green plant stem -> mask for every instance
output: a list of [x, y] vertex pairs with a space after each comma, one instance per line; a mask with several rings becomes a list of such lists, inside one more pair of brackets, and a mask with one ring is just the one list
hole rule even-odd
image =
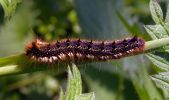
[[45, 64], [41, 63], [33, 62], [24, 55], [26, 54], [19, 54], [21, 55], [12, 56], [4, 58], [0, 58], [0, 76], [8, 75], [13, 74], [31, 73], [33, 72], [46, 70], [50, 69], [54, 70], [55, 69], [59, 70], [57, 72], [56, 70], [56, 74], [62, 73], [65, 70], [67, 66], [67, 64], [47, 64], [47, 63]]
[[162, 39], [158, 39], [150, 41], [145, 42], [145, 51], [147, 51], [158, 48], [168, 45], [169, 45], [169, 38], [160, 38]]
[[18, 67], [18, 65], [8, 65], [10, 66], [6, 66], [0, 67], [0, 77], [2, 75], [16, 73], [21, 71]]

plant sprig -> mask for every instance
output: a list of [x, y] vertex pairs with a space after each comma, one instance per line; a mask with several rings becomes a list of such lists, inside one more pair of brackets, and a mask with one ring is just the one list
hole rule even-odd
[[18, 3], [22, 2], [22, 0], [0, 0], [0, 4], [1, 4], [3, 8], [5, 13], [5, 17], [11, 17], [13, 13], [14, 13]]

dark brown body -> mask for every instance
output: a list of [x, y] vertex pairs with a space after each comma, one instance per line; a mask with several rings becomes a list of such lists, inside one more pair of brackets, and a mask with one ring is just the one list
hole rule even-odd
[[91, 41], [86, 40], [74, 39], [66, 39], [51, 43], [41, 42], [43, 41], [38, 40], [38, 39], [27, 45], [26, 50], [26, 55], [31, 58], [38, 61], [43, 62], [47, 62], [51, 63], [56, 62], [67, 62], [86, 61], [103, 61], [113, 59], [118, 59], [123, 57], [132, 55], [144, 52], [144, 47], [145, 43], [143, 39], [138, 37], [130, 37], [128, 38], [119, 40], [111, 41], [95, 41], [91, 40]]

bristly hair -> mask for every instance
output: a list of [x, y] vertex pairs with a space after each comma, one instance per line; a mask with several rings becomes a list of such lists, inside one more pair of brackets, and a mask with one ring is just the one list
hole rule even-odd
[[114, 59], [117, 59], [128, 56], [133, 55], [144, 52], [144, 49], [145, 43], [143, 39], [139, 37], [135, 36], [133, 37], [131, 37], [123, 39], [111, 41], [97, 41], [93, 40], [77, 39], [65, 39], [50, 43], [44, 42], [38, 39], [37, 39], [30, 43], [26, 46], [26, 55], [32, 59], [39, 62], [50, 63], [69, 62], [90, 61], [88, 62], [98, 61], [102, 61]]

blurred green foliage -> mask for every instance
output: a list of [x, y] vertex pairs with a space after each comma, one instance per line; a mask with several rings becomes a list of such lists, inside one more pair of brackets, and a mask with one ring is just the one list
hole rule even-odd
[[[25, 44], [26, 43], [36, 37], [49, 41], [62, 38], [79, 37], [83, 37], [91, 39], [113, 39], [136, 34], [143, 37], [148, 40], [150, 39], [143, 27], [146, 24], [150, 24], [154, 23], [151, 17], [149, 7], [149, 0], [72, 0], [24, 0], [18, 4], [18, 0], [15, 0], [14, 6], [11, 11], [1, 10], [7, 6], [2, 6], [0, 12], [1, 16], [0, 31], [0, 57], [23, 53]], [[151, 68], [152, 64], [147, 60], [143, 54], [135, 57], [130, 57], [119, 60], [109, 62], [86, 64], [82, 66], [76, 65], [81, 69], [83, 90], [84, 93], [94, 92], [95, 94], [96, 100], [162, 100], [167, 100], [168, 92], [158, 88], [153, 83], [148, 75], [155, 73], [157, 70]], [[59, 68], [56, 70], [51, 70], [43, 72], [39, 72], [26, 74], [9, 76], [4, 76], [0, 78], [0, 100], [20, 100], [24, 99], [29, 100], [52, 100], [50, 99], [57, 100], [59, 97], [59, 88], [62, 87], [64, 92], [66, 91], [67, 77], [67, 73]], [[167, 5], [167, 0], [159, 2], [162, 6], [162, 10], [166, 11]], [[156, 75], [152, 78], [158, 80], [156, 79], [162, 80], [160, 75]], [[53, 67], [48, 66], [50, 70]], [[42, 66], [36, 66], [33, 68], [40, 67]], [[1, 5], [3, 0], [0, 0]], [[154, 56], [149, 56], [153, 59]], [[10, 0], [4, 0], [5, 1], [12, 1]], [[8, 5], [9, 7], [13, 7], [13, 6]], [[158, 61], [156, 58], [154, 61]]]

